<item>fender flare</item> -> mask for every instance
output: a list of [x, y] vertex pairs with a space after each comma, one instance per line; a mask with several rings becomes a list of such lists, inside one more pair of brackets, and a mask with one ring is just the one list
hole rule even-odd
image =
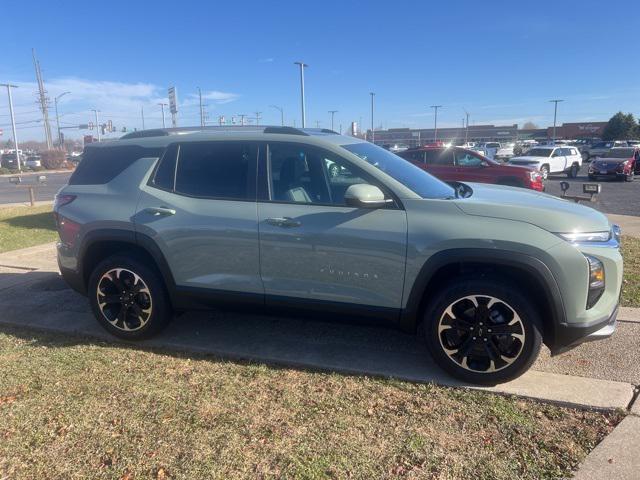
[[549, 331], [545, 331], [545, 337], [554, 338], [556, 329], [559, 324], [565, 323], [565, 310], [560, 290], [556, 280], [548, 266], [540, 259], [526, 254], [505, 250], [473, 248], [455, 248], [441, 251], [433, 255], [425, 262], [415, 280], [407, 298], [406, 306], [401, 312], [399, 324], [400, 328], [405, 331], [415, 332], [421, 320], [421, 308], [427, 287], [429, 283], [440, 269], [448, 265], [469, 263], [482, 264], [489, 266], [506, 266], [521, 269], [534, 277], [542, 287], [551, 308], [552, 318], [545, 322], [545, 327], [551, 327]]

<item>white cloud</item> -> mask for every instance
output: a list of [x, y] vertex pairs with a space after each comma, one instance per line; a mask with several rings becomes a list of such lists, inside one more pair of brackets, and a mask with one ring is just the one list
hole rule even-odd
[[[130, 129], [141, 128], [141, 108], [144, 108], [146, 129], [160, 126], [162, 121], [161, 110], [158, 103], [168, 103], [166, 87], [151, 83], [139, 82], [128, 83], [103, 80], [93, 80], [75, 77], [45, 78], [45, 86], [50, 102], [49, 112], [52, 129], [55, 130], [54, 98], [65, 92], [71, 92], [60, 98], [59, 105], [61, 127], [87, 123], [95, 119], [91, 109], [100, 109], [100, 122], [111, 120], [120, 129], [123, 125]], [[38, 89], [36, 82], [11, 82], [20, 87], [12, 91], [14, 108], [17, 123], [22, 124], [23, 133], [18, 135], [24, 139], [42, 137], [42, 128], [35, 128], [34, 122], [42, 118], [36, 103]], [[198, 104], [198, 95], [190, 92], [182, 97], [178, 87], [179, 113], [179, 122], [184, 125], [196, 123], [197, 109], [188, 108]], [[240, 94], [213, 90], [203, 92], [203, 97], [212, 109], [215, 104], [226, 104], [239, 98]], [[0, 89], [0, 124], [9, 123], [8, 101], [5, 89]], [[67, 136], [78, 136], [86, 132], [75, 130], [66, 130]], [[169, 121], [170, 115], [165, 107], [166, 120]]]

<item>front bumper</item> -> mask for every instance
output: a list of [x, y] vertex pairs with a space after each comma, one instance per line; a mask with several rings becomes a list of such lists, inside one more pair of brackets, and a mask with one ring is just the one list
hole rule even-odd
[[603, 321], [597, 321], [590, 325], [578, 324], [574, 325], [570, 324], [562, 324], [556, 327], [554, 344], [550, 346], [551, 354], [557, 355], [568, 351], [583, 343], [605, 339], [613, 335], [617, 326], [617, 317], [619, 309], [617, 304], [612, 314]]

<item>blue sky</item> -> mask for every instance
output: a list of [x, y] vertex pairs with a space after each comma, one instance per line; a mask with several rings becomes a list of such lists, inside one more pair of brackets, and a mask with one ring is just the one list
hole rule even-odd
[[[434, 115], [427, 106], [440, 103], [439, 126], [460, 126], [466, 108], [473, 123], [511, 124], [532, 121], [544, 127], [553, 121], [552, 97], [566, 99], [559, 107], [559, 122], [605, 120], [618, 110], [640, 114], [640, 59], [637, 52], [639, 1], [539, 1], [535, 2], [469, 1], [448, 2], [356, 1], [291, 2], [281, 1], [86, 2], [42, 0], [38, 2], [12, 2], [3, 6], [3, 25], [0, 29], [0, 81], [19, 84], [14, 97], [20, 140], [43, 138], [35, 100], [35, 78], [30, 49], [35, 47], [50, 97], [70, 90], [59, 104], [63, 127], [92, 120], [91, 108], [101, 109], [101, 120], [111, 119], [117, 127], [141, 128], [140, 107], [145, 107], [146, 128], [161, 126], [159, 102], [166, 101], [166, 87], [176, 85], [180, 104], [179, 124], [198, 125], [197, 86], [203, 90], [210, 123], [219, 117], [262, 112], [261, 123], [280, 124], [280, 114], [272, 105], [284, 107], [286, 123], [300, 125], [298, 60], [306, 61], [307, 126], [330, 127], [329, 110], [337, 110], [335, 128], [357, 120], [370, 125], [369, 92], [376, 91], [376, 127], [431, 127]], [[0, 123], [5, 139], [11, 137], [5, 89], [0, 90]], [[67, 130], [67, 136], [79, 136], [82, 132]]]

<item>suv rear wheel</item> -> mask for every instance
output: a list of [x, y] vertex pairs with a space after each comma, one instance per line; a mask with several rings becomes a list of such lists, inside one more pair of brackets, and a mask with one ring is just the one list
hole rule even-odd
[[569, 169], [567, 172], [567, 177], [570, 178], [576, 178], [578, 174], [579, 170], [579, 166], [577, 164], [573, 164]]
[[464, 381], [480, 384], [492, 385], [514, 379], [526, 371], [534, 362], [538, 356], [542, 341], [539, 315], [531, 303], [510, 284], [502, 280], [485, 278], [451, 283], [437, 293], [425, 313], [423, 328], [430, 352], [434, 359], [442, 368], [455, 377]]
[[173, 316], [162, 280], [156, 272], [135, 259], [124, 255], [115, 255], [106, 259], [96, 266], [89, 279], [89, 298], [94, 315], [102, 326], [115, 336], [129, 340], [136, 340], [151, 337], [165, 327]]

